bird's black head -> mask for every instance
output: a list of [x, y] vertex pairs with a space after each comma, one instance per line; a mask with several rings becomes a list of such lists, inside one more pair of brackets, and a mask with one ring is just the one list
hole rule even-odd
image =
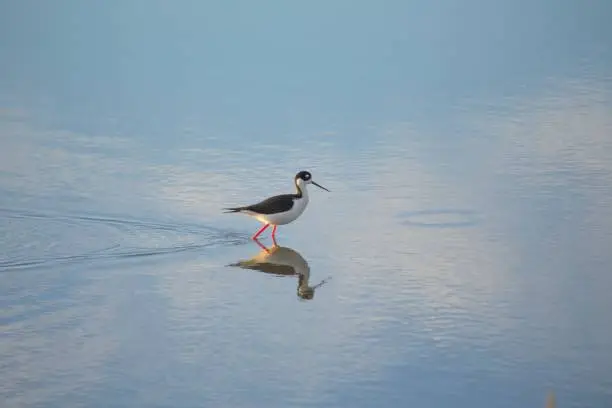
[[310, 172], [306, 171], [301, 171], [296, 174], [296, 175], [294, 180], [297, 186], [309, 184], [311, 183], [324, 190], [329, 191], [329, 190], [322, 186], [312, 180], [312, 176]]
[[305, 182], [309, 182], [312, 178], [312, 176], [310, 172], [306, 171], [301, 171], [297, 173], [295, 177], [295, 181], [299, 181], [297, 180], [300, 179]]

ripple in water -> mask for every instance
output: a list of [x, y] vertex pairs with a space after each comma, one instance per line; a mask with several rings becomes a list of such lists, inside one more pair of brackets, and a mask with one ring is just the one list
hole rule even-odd
[[7, 209], [0, 209], [0, 228], [7, 232], [0, 240], [3, 249], [0, 259], [0, 271], [35, 267], [64, 262], [71, 262], [153, 256], [228, 245], [240, 245], [248, 242], [248, 235], [202, 226], [183, 224], [173, 224], [105, 217], [63, 215]]
[[439, 209], [435, 210], [427, 210], [403, 212], [397, 215], [402, 220], [402, 224], [412, 226], [428, 228], [452, 228], [469, 227], [477, 225], [481, 222], [479, 215], [474, 211], [470, 210], [450, 209]]

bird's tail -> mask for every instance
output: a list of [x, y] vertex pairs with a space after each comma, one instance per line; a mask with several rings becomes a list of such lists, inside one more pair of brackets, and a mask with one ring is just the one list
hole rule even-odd
[[236, 207], [232, 208], [224, 208], [224, 213], [233, 213], [240, 212], [245, 209], [243, 208], [245, 207]]

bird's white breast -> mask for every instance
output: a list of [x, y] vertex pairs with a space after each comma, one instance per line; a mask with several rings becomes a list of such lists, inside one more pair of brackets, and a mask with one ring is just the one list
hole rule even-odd
[[297, 219], [304, 211], [308, 203], [308, 197], [304, 194], [302, 197], [294, 200], [292, 208], [286, 212], [274, 214], [259, 214], [255, 216], [258, 220], [264, 223], [269, 223], [275, 225], [280, 225], [287, 224]]

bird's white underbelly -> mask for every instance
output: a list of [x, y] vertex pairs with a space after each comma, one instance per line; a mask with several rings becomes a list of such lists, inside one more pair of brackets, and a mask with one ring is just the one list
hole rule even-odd
[[303, 199], [295, 200], [292, 208], [288, 211], [283, 213], [271, 214], [255, 214], [251, 213], [251, 215], [263, 223], [268, 223], [274, 225], [282, 225], [287, 224], [293, 221], [299, 217], [304, 211], [307, 205], [308, 201], [306, 197], [301, 198]]

